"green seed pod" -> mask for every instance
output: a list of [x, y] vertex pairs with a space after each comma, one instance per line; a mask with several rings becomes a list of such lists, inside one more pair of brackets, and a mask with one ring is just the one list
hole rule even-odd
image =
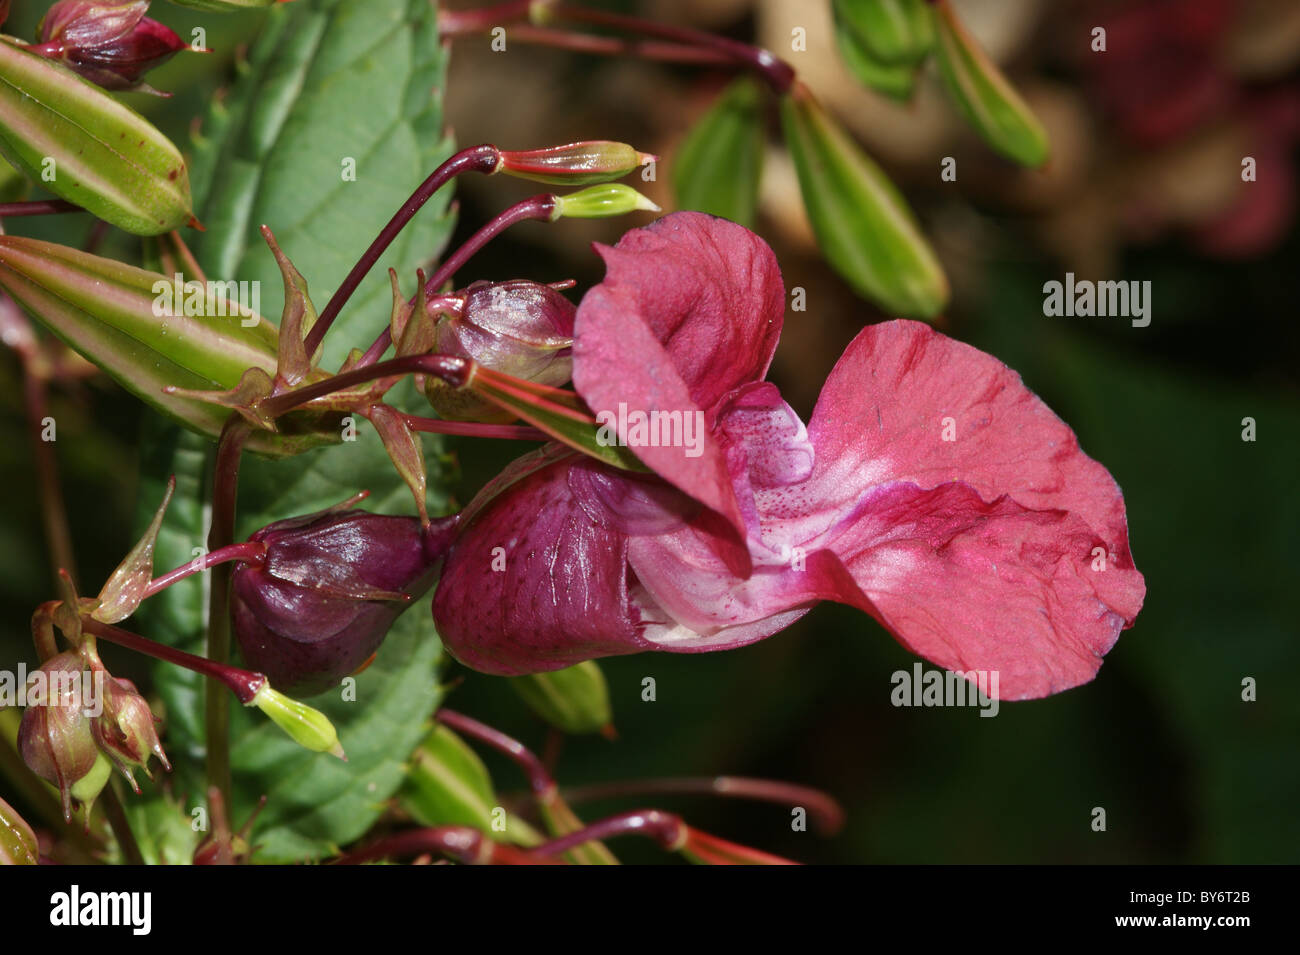
[[872, 159], [827, 114], [802, 84], [796, 84], [781, 102], [784, 133], [797, 170], [802, 196], [821, 250], [835, 270], [861, 295], [876, 302], [896, 316], [929, 318], [938, 314], [946, 305], [949, 291], [946, 276], [900, 192]]
[[918, 65], [932, 50], [934, 43], [934, 29], [925, 0], [833, 0], [833, 9], [837, 23], [851, 32], [865, 51], [877, 62], [889, 65]]
[[1049, 145], [1046, 131], [1028, 106], [961, 23], [947, 0], [941, 0], [934, 8], [938, 39], [937, 58], [940, 72], [950, 96], [967, 121], [994, 150], [1023, 165], [1033, 167], [1041, 166], [1048, 159]]
[[[191, 283], [44, 241], [14, 236], [0, 236], [0, 288], [57, 336], [151, 406], [189, 428], [216, 438], [229, 413], [222, 407], [163, 390], [172, 387], [194, 391], [234, 388], [249, 368], [271, 377], [276, 373], [278, 336], [275, 327], [242, 304], [235, 283]], [[336, 431], [254, 432], [248, 448], [269, 455], [286, 455], [338, 439]]]
[[679, 209], [697, 210], [726, 218], [748, 227], [755, 221], [764, 148], [761, 107], [761, 90], [750, 77], [742, 77], [731, 84], [715, 104], [696, 124], [678, 151], [673, 164], [673, 182]]
[[6, 802], [0, 797], [0, 865], [36, 865], [39, 861], [39, 850], [36, 837], [32, 829], [20, 815]]
[[596, 661], [587, 661], [568, 668], [509, 678], [510, 685], [535, 713], [562, 731], [575, 734], [598, 732], [611, 724], [612, 720], [608, 689], [603, 673]]
[[520, 818], [505, 811], [495, 792], [488, 770], [474, 752], [455, 732], [437, 723], [412, 757], [410, 768], [398, 797], [401, 807], [423, 826], [467, 825], [520, 845], [535, 845], [541, 841], [540, 835]]
[[55, 194], [82, 207], [110, 223], [138, 235], [154, 235], [172, 230], [193, 219], [187, 168], [179, 150], [149, 122], [61, 64], [30, 53], [9, 40], [0, 40], [0, 153], [24, 173]]
[[839, 12], [839, 4], [835, 4], [835, 37], [841, 59], [862, 85], [901, 101], [909, 100], [914, 90], [918, 69], [918, 65], [886, 63], [876, 58], [859, 37], [844, 21]]

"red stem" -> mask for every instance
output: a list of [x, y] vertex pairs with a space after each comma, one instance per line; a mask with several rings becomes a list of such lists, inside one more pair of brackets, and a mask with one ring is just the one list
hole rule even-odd
[[478, 172], [488, 174], [495, 172], [499, 163], [499, 152], [495, 146], [483, 144], [458, 152], [437, 168], [415, 191], [397, 211], [351, 270], [318, 317], [305, 339], [306, 354], [313, 354], [338, 314], [378, 259], [415, 214], [440, 188], [464, 172]]
[[442, 707], [434, 716], [437, 720], [456, 732], [490, 747], [507, 756], [521, 768], [528, 778], [530, 787], [536, 795], [540, 796], [554, 792], [557, 787], [555, 782], [540, 759], [519, 741], [473, 718]]
[[677, 851], [685, 845], [690, 829], [679, 816], [656, 809], [642, 809], [621, 813], [596, 822], [574, 832], [554, 839], [530, 850], [532, 854], [544, 857], [559, 856], [588, 842], [601, 841], [620, 835], [637, 834], [653, 839], [668, 851]]
[[151, 581], [143, 595], [144, 600], [157, 594], [167, 587], [193, 574], [219, 564], [231, 561], [259, 564], [265, 560], [266, 546], [261, 542], [243, 542], [232, 544], [193, 560]]
[[558, 5], [548, 8], [547, 13], [554, 18], [612, 28], [634, 34], [642, 34], [715, 51], [750, 69], [766, 81], [776, 94], [781, 95], [789, 90], [795, 79], [795, 72], [790, 65], [765, 49], [701, 31], [659, 23], [632, 16], [568, 5]]
[[30, 216], [76, 212], [86, 212], [84, 208], [64, 200], [36, 200], [0, 204], [0, 218]]
[[463, 387], [468, 381], [475, 365], [472, 361], [454, 356], [431, 354], [406, 356], [389, 360], [336, 375], [326, 380], [265, 399], [259, 408], [270, 417], [278, 417], [309, 401], [355, 385], [388, 377], [415, 373], [435, 376], [457, 387]]
[[[779, 95], [786, 93], [795, 81], [795, 70], [768, 50], [716, 35], [611, 12], [561, 4], [537, 4], [537, 8], [544, 19], [576, 22], [613, 29], [636, 36], [648, 36], [710, 52], [756, 73]], [[439, 16], [439, 28], [442, 35], [447, 36], [478, 32], [512, 21], [528, 20], [534, 9], [534, 3], [512, 0], [492, 7], [469, 11], [442, 11]]]
[[845, 815], [841, 806], [830, 796], [818, 790], [785, 782], [741, 777], [717, 776], [616, 781], [566, 789], [561, 793], [566, 801], [573, 804], [632, 795], [678, 795], [682, 794], [723, 796], [805, 808], [820, 832], [831, 836], [843, 826]]
[[198, 673], [221, 683], [233, 692], [241, 703], [248, 704], [268, 679], [262, 674], [250, 672], [213, 661], [149, 639], [85, 615], [82, 619], [82, 625], [85, 630], [100, 638], [151, 657]]
[[553, 861], [533, 857], [531, 853], [514, 847], [495, 843], [478, 830], [468, 826], [441, 826], [404, 832], [381, 839], [364, 848], [344, 855], [335, 860], [336, 865], [353, 865], [388, 858], [408, 857], [433, 853], [448, 857], [464, 864], [547, 864]]
[[632, 55], [643, 59], [665, 62], [712, 66], [735, 64], [732, 57], [720, 52], [689, 45], [578, 33], [527, 24], [519, 24], [511, 27], [509, 36], [512, 41], [586, 54], [611, 56]]
[[406, 424], [414, 431], [432, 433], [489, 438], [541, 441], [548, 440], [548, 436], [532, 426], [453, 421], [402, 414]]

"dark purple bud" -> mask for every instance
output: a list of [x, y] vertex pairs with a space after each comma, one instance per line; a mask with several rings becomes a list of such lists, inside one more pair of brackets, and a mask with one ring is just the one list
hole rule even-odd
[[88, 2], [84, 0], [60, 0], [50, 8], [39, 27], [39, 46], [31, 47], [32, 51], [62, 61], [85, 78], [106, 89], [153, 91], [140, 81], [144, 73], [161, 64], [187, 45], [169, 27], [143, 16], [149, 5], [148, 0], [132, 0], [120, 3]]
[[92, 736], [99, 747], [124, 774], [136, 792], [140, 791], [131, 770], [133, 766], [142, 767], [149, 776], [147, 764], [150, 756], [155, 754], [166, 769], [170, 770], [170, 765], [163, 750], [156, 730], [155, 719], [147, 703], [130, 680], [113, 678], [105, 673], [103, 713], [91, 723]]
[[104, 769], [110, 769], [97, 747], [91, 731], [92, 717], [102, 704], [102, 681], [94, 679], [77, 651], [66, 651], [51, 658], [32, 674], [26, 686], [26, 706], [19, 726], [18, 743], [23, 760], [32, 771], [60, 790], [65, 818], [70, 820], [73, 799], [88, 803], [97, 795], [107, 778]]
[[455, 528], [456, 517], [435, 520], [426, 528], [415, 518], [376, 515], [361, 511], [331, 510], [269, 524], [249, 539], [266, 545], [264, 562], [239, 565], [232, 575], [232, 614], [235, 633], [247, 666], [266, 675], [276, 689], [295, 696], [313, 695], [332, 688], [364, 664], [376, 652], [397, 616], [431, 587]]
[[[499, 283], [476, 282], [452, 298], [460, 305], [455, 311], [445, 309], [435, 329], [435, 351], [445, 354], [472, 359], [482, 366], [543, 385], [561, 386], [571, 378], [573, 334], [576, 306], [552, 286], [525, 280], [513, 280]], [[515, 417], [463, 389], [453, 389], [431, 378], [425, 389], [430, 401], [441, 416], [452, 420], [509, 421]]]

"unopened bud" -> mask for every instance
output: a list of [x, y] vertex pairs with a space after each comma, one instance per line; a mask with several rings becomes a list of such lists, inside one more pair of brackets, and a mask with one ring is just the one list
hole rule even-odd
[[272, 683], [295, 695], [314, 695], [336, 686], [346, 676], [356, 671], [376, 652], [396, 618], [432, 585], [441, 557], [450, 540], [454, 519], [435, 520], [425, 529], [417, 518], [378, 515], [360, 511], [332, 510], [272, 523], [249, 538], [266, 546], [265, 559], [257, 564], [242, 564], [233, 571], [231, 607], [234, 631], [244, 659], [250, 668], [268, 676]]
[[91, 723], [92, 734], [97, 744], [126, 777], [135, 791], [140, 792], [131, 770], [134, 765], [143, 768], [150, 777], [147, 763], [151, 755], [156, 756], [165, 768], [170, 770], [170, 765], [163, 750], [156, 730], [155, 719], [149, 706], [130, 680], [110, 677], [105, 680], [103, 713]]
[[554, 147], [522, 151], [501, 151], [498, 170], [509, 175], [541, 182], [572, 185], [607, 182], [619, 178], [648, 163], [657, 161], [657, 156], [641, 152], [624, 143], [608, 141], [586, 141]]
[[[442, 315], [435, 329], [435, 350], [439, 353], [472, 359], [481, 366], [544, 385], [561, 386], [570, 379], [572, 368], [572, 345], [576, 308], [564, 295], [550, 286], [523, 279], [496, 283], [476, 282], [458, 296], [462, 305], [455, 313]], [[441, 416], [446, 419], [497, 422], [513, 421], [515, 416], [465, 390], [454, 388], [431, 376], [426, 379], [426, 396]]]
[[28, 705], [21, 719], [18, 736], [19, 749], [24, 761], [31, 770], [60, 790], [65, 820], [71, 821], [73, 798], [88, 804], [102, 788], [104, 780], [96, 782], [101, 756], [91, 731], [91, 718], [85, 711], [96, 703], [85, 691], [91, 684], [81, 657], [77, 651], [66, 651], [48, 659], [30, 678], [27, 690]]
[[661, 212], [661, 208], [645, 196], [630, 187], [620, 184], [607, 184], [589, 187], [567, 195], [556, 197], [556, 207], [552, 219], [567, 218], [606, 218], [641, 211]]
[[176, 33], [157, 21], [144, 17], [149, 5], [148, 0], [130, 0], [124, 3], [88, 2], [84, 0], [60, 0], [49, 9], [39, 27], [39, 45], [31, 49], [51, 59], [62, 60], [75, 72], [105, 89], [155, 92], [140, 81], [144, 74], [188, 46]]
[[326, 752], [346, 760], [336, 729], [327, 717], [319, 711], [272, 689], [269, 683], [264, 683], [247, 705], [257, 707], [296, 742], [313, 752]]

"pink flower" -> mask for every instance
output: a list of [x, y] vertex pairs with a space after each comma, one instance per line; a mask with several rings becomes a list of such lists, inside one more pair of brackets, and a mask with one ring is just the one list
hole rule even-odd
[[467, 665], [490, 673], [515, 674], [560, 668], [588, 658], [650, 650], [696, 652], [740, 647], [780, 631], [823, 599], [848, 603], [871, 614], [912, 651], [950, 670], [998, 670], [1002, 699], [1039, 697], [1086, 682], [1141, 607], [1145, 587], [1129, 552], [1123, 496], [1106, 469], [1082, 453], [1072, 432], [998, 360], [914, 322], [892, 321], [863, 329], [833, 369], [807, 427], [764, 378], [779, 337], [786, 299], [774, 255], [762, 240], [739, 225], [697, 213], [679, 213], [627, 233], [615, 248], [597, 247], [607, 264], [607, 278], [585, 296], [576, 316], [573, 380], [577, 391], [655, 474], [632, 476], [554, 444], [517, 460], [470, 503], [435, 594], [433, 614], [448, 650]]

